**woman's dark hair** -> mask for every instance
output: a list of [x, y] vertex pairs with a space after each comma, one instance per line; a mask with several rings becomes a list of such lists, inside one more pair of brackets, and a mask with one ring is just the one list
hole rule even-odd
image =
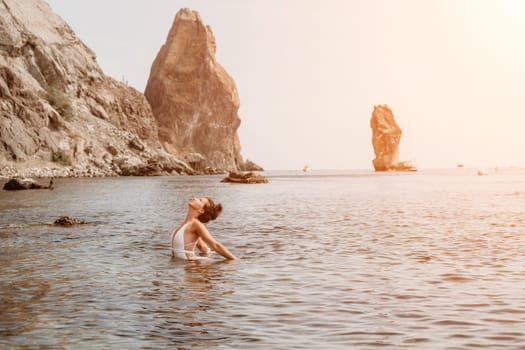
[[217, 218], [222, 211], [223, 208], [221, 203], [215, 204], [213, 200], [211, 198], [207, 197], [209, 203], [204, 206], [203, 208], [204, 212], [200, 215], [198, 216], [198, 220], [202, 222], [202, 223], [206, 223]]

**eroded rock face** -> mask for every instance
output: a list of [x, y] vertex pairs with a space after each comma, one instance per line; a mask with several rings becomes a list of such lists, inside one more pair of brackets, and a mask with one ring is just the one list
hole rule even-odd
[[402, 131], [397, 123], [391, 110], [387, 105], [379, 105], [374, 107], [370, 123], [372, 131], [372, 142], [376, 159], [373, 160], [374, 169], [377, 171], [411, 171], [416, 169], [407, 161], [399, 161], [399, 151], [398, 149]]
[[238, 115], [239, 99], [234, 81], [215, 59], [215, 40], [211, 29], [203, 23], [198, 13], [187, 9], [181, 9], [177, 14], [166, 41], [160, 50], [152, 66], [145, 94], [152, 107], [153, 113], [158, 122], [160, 139], [168, 151], [176, 156], [189, 155], [188, 162], [196, 169], [214, 168], [225, 170], [237, 170], [242, 168], [243, 162], [240, 152], [240, 146], [237, 130], [240, 124], [240, 119]]
[[[150, 172], [166, 174], [192, 171], [188, 164], [165, 151], [158, 138], [158, 129], [150, 107], [143, 94], [124, 84], [104, 75], [96, 61], [95, 54], [78, 39], [70, 27], [42, 0], [3, 0], [0, 5], [0, 176], [12, 176], [13, 172], [28, 176], [75, 176], [146, 175]], [[40, 170], [35, 174], [29, 168]]]

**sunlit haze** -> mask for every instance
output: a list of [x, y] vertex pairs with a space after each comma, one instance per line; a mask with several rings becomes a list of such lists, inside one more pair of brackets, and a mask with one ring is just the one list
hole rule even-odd
[[314, 169], [372, 169], [373, 150], [369, 123], [374, 104], [388, 104], [403, 132], [400, 148], [400, 160], [414, 160], [420, 168], [453, 167], [462, 162], [466, 167], [525, 166], [525, 116], [523, 111], [525, 71], [525, 1], [515, 0], [364, 0], [360, 1], [344, 0], [262, 0], [156, 1], [92, 0], [88, 1], [50, 0], [49, 4], [73, 29], [80, 39], [96, 53], [98, 62], [106, 74], [144, 91], [152, 62], [164, 42], [178, 9], [186, 7], [199, 12], [205, 24], [211, 27], [217, 43], [217, 60], [235, 80], [241, 101], [239, 135], [242, 147], [241, 154], [268, 169], [300, 169], [307, 163]]

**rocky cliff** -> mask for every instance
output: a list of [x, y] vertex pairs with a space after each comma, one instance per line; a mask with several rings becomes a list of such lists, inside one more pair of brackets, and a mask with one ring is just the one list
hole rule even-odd
[[169, 152], [184, 159], [197, 169], [214, 168], [232, 170], [241, 170], [245, 168], [240, 152], [240, 146], [237, 130], [240, 124], [240, 119], [238, 115], [239, 98], [234, 81], [215, 59], [216, 46], [212, 30], [203, 23], [198, 13], [187, 9], [181, 9], [177, 14], [166, 41], [160, 50], [152, 66], [145, 94], [152, 107], [153, 113], [158, 122], [160, 139]]
[[[185, 154], [173, 148], [168, 153], [159, 141], [157, 124], [149, 104], [144, 95], [132, 88], [105, 75], [97, 64], [95, 54], [78, 39], [70, 27], [42, 0], [1, 0], [0, 5], [0, 176], [24, 175], [37, 176], [95, 176], [194, 173], [188, 163], [174, 156]], [[214, 134], [211, 130], [222, 127], [224, 117], [219, 116], [218, 121], [194, 130], [193, 134], [204, 136]], [[239, 141], [233, 139], [230, 154], [238, 157]], [[229, 153], [223, 162], [213, 162], [214, 165], [228, 165]], [[185, 140], [183, 150], [189, 149], [188, 143], [194, 140]], [[220, 158], [221, 147], [217, 147], [217, 158]], [[231, 96], [238, 106], [237, 94]], [[215, 81], [210, 87], [217, 88]]]
[[399, 152], [398, 148], [402, 133], [401, 129], [395, 120], [391, 109], [386, 105], [379, 105], [374, 107], [370, 123], [372, 131], [372, 142], [376, 158], [372, 161], [375, 171], [413, 171], [417, 169], [408, 161], [399, 161]]

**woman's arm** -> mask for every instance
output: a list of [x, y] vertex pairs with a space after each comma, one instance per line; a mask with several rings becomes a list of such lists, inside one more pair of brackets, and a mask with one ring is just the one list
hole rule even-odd
[[212, 249], [222, 256], [228, 259], [233, 260], [237, 260], [237, 258], [223, 245], [214, 239], [211, 235], [207, 229], [205, 225], [198, 221], [198, 226], [197, 233], [200, 238]]
[[206, 255], [210, 253], [211, 251], [211, 250], [206, 243], [204, 243], [202, 239], [199, 237], [197, 240], [196, 246], [200, 251], [202, 254]]

